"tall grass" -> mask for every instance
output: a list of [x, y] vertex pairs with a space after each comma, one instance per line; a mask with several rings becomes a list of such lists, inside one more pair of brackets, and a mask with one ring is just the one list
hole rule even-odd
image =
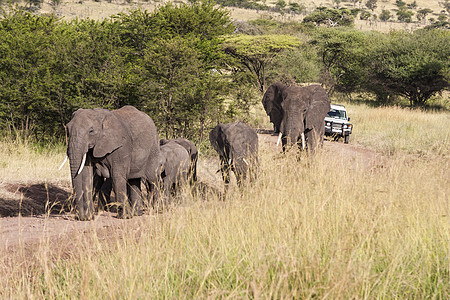
[[136, 220], [128, 226], [100, 235], [94, 234], [73, 238], [69, 255], [60, 254], [54, 257], [55, 247], [45, 243], [22, 264], [7, 267], [1, 263], [0, 297], [35, 298], [213, 298], [219, 297], [240, 298], [313, 298], [449, 298], [449, 272], [448, 249], [449, 240], [448, 199], [449, 174], [442, 166], [449, 163], [441, 159], [432, 161], [397, 159], [390, 166], [367, 171], [362, 165], [348, 168], [344, 162], [334, 160], [322, 153], [313, 158], [302, 157], [299, 162], [295, 155], [280, 156], [263, 149], [259, 177], [256, 183], [241, 192], [234, 190], [223, 203], [213, 196], [203, 199], [185, 194], [185, 205], [160, 215], [152, 215]]
[[418, 109], [409, 109], [397, 107], [386, 107], [372, 108], [366, 105], [358, 105], [346, 104], [350, 117], [354, 127], [351, 139], [355, 140], [356, 142], [388, 155], [409, 153], [421, 156], [439, 155], [448, 157], [450, 146], [450, 131], [448, 127], [450, 123], [450, 116], [448, 112], [428, 112]]
[[[429, 146], [448, 141], [448, 135], [435, 129], [447, 115], [395, 109], [371, 109], [364, 106], [347, 105], [355, 127], [354, 142], [383, 150], [386, 146], [378, 128], [388, 129], [395, 124], [405, 122], [410, 117], [433, 131], [428, 142], [420, 139], [421, 134], [413, 130], [413, 135], [391, 135], [394, 154], [381, 165], [369, 167], [357, 158], [350, 163], [336, 158], [323, 150], [313, 157], [274, 153], [270, 146], [260, 145], [260, 167], [257, 181], [243, 190], [232, 189], [222, 202], [215, 193], [196, 194], [187, 189], [183, 192], [182, 204], [162, 214], [152, 214], [124, 221], [122, 226], [73, 234], [58, 241], [45, 240], [39, 245], [0, 252], [0, 298], [80, 298], [84, 299], [201, 298], [377, 298], [448, 299], [450, 294], [449, 275], [449, 248], [450, 235], [448, 198], [450, 182], [448, 149], [440, 152]], [[414, 145], [435, 155], [420, 156], [403, 145]], [[203, 179], [208, 184], [217, 184], [217, 178], [205, 178], [208, 172], [202, 171]], [[203, 157], [203, 165], [215, 165]]]
[[58, 170], [66, 155], [64, 145], [49, 145], [45, 147], [36, 143], [26, 138], [11, 139], [3, 137], [0, 141], [0, 182], [10, 182], [12, 181], [24, 183], [33, 182], [53, 182], [70, 181], [70, 173], [68, 173], [68, 164], [65, 165], [63, 169]]

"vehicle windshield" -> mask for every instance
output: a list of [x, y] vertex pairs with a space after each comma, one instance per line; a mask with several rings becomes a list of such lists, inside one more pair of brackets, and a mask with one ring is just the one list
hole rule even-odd
[[334, 118], [336, 119], [340, 119], [347, 120], [346, 113], [346, 111], [331, 109], [328, 113], [328, 117]]

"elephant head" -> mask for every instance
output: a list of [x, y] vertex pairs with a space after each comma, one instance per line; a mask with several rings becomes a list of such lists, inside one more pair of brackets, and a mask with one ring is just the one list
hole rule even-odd
[[292, 86], [287, 86], [281, 83], [276, 83], [269, 87], [264, 96], [262, 101], [266, 112], [270, 117], [271, 122], [279, 129], [280, 133], [277, 145], [282, 139], [284, 151], [287, 146], [291, 146], [301, 139], [303, 149], [307, 146], [310, 151], [314, 151], [317, 146], [321, 143], [324, 132], [324, 119], [330, 108], [330, 101], [326, 92], [320, 85], [313, 85], [304, 87]]
[[241, 185], [246, 178], [250, 169], [256, 167], [258, 161], [257, 157], [258, 151], [258, 138], [255, 130], [247, 124], [240, 122], [235, 123], [219, 124], [210, 132], [209, 137], [211, 144], [218, 154], [221, 160], [221, 167], [222, 175], [226, 185], [228, 185], [230, 178], [230, 170], [234, 170], [238, 184]]

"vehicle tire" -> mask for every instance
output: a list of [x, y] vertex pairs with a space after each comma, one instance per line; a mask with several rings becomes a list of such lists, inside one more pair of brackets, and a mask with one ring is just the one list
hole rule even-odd
[[349, 135], [345, 135], [344, 139], [344, 143], [347, 144], [349, 143]]

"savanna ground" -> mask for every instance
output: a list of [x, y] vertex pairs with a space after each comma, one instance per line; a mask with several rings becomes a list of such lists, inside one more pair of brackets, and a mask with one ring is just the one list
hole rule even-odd
[[[68, 165], [58, 172], [58, 167], [65, 155], [63, 146], [40, 148], [21, 142], [3, 141], [0, 154], [0, 298], [316, 298], [421, 298], [448, 299], [450, 294], [449, 277], [449, 160], [450, 138], [448, 113], [397, 108], [373, 108], [363, 104], [347, 103], [347, 107], [355, 127], [349, 143], [326, 141], [323, 149], [313, 157], [294, 153], [282, 154], [275, 145], [276, 137], [264, 130], [260, 132], [260, 165], [257, 181], [240, 192], [235, 186], [222, 201], [220, 195], [222, 184], [218, 170], [218, 159], [204, 151], [200, 152], [199, 169], [200, 186], [196, 189], [184, 188], [174, 208], [159, 215], [149, 210], [144, 216], [126, 220], [116, 219], [112, 213], [101, 212], [92, 222], [76, 222], [66, 199], [71, 195]], [[260, 107], [253, 112], [253, 126], [265, 129], [272, 128]]]
[[[133, 9], [141, 8], [152, 11], [157, 7], [163, 5], [168, 2], [181, 3], [186, 1], [180, 0], [176, 1], [156, 0], [152, 1], [120, 0], [113, 1], [109, 0], [98, 1], [94, 0], [62, 0], [60, 5], [51, 5], [57, 1], [48, 0], [44, 0], [39, 13], [54, 13], [67, 20], [78, 18], [87, 18], [95, 20], [102, 20], [118, 13], [125, 13]], [[413, 30], [423, 27], [430, 24], [430, 18], [437, 19], [443, 9], [440, 0], [415, 0], [417, 7], [414, 12], [420, 9], [429, 9], [433, 12], [428, 14], [426, 18], [418, 23], [414, 16], [412, 23], [397, 22], [395, 0], [378, 0], [376, 8], [370, 12], [379, 16], [383, 10], [389, 10], [392, 16], [391, 20], [387, 22], [376, 20], [360, 20], [359, 17], [355, 19], [355, 28], [363, 30], [374, 30], [382, 32], [387, 32], [400, 29]], [[230, 7], [230, 14], [233, 20], [240, 21], [245, 21], [263, 18], [268, 18], [283, 21], [300, 21], [317, 7], [336, 7], [336, 2], [331, 0], [292, 0], [285, 3], [297, 3], [305, 7], [304, 13], [296, 15], [286, 13], [282, 14], [274, 11], [261, 11], [234, 7]], [[368, 10], [365, 4], [367, 0], [359, 1], [339, 1], [339, 7], [344, 8], [359, 8]], [[273, 8], [277, 0], [271, 1], [259, 1]], [[411, 4], [414, 0], [404, 2]]]

